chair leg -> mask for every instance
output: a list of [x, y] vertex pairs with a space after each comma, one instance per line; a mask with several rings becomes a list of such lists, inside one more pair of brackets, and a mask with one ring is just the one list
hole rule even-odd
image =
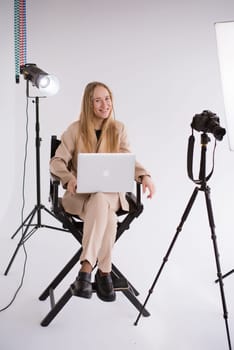
[[135, 296], [130, 290], [122, 290], [122, 292], [128, 299], [136, 308], [139, 311], [141, 311], [143, 316], [146, 317], [150, 316], [150, 314], [148, 310], [144, 308], [142, 311], [143, 304], [141, 304], [137, 298]]
[[72, 293], [70, 289], [71, 288], [69, 288], [60, 299], [57, 303], [56, 302], [51, 310], [43, 320], [42, 319], [41, 326], [43, 326], [44, 327], [49, 325], [49, 324], [56, 316], [65, 305], [70, 299], [72, 297]]
[[135, 296], [138, 296], [139, 294], [139, 293], [135, 288], [127, 279], [119, 270], [113, 263], [112, 266], [112, 273], [114, 276], [114, 277], [126, 279], [128, 283], [128, 284], [133, 292], [134, 292]]
[[41, 295], [40, 294], [39, 300], [43, 301], [44, 300], [50, 295], [50, 291], [51, 289], [54, 290], [59, 284], [63, 279], [71, 270], [79, 260], [82, 250], [82, 248], [81, 247], [78, 251], [72, 258], [64, 267], [60, 272], [50, 284], [44, 291]]
[[130, 288], [126, 289], [125, 288], [121, 290], [122, 292], [132, 304], [136, 307], [138, 311], [141, 311], [143, 316], [147, 317], [151, 315], [150, 314], [145, 308], [142, 310], [143, 305], [142, 305], [136, 297], [139, 293], [126, 278], [116, 267], [113, 263], [112, 266], [112, 274], [114, 274], [114, 276], [118, 278], [125, 278]]

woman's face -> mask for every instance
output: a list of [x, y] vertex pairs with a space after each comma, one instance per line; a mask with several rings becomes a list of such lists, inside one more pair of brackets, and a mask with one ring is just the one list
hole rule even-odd
[[112, 102], [111, 97], [108, 90], [102, 86], [96, 86], [93, 93], [93, 105], [94, 113], [97, 118], [101, 118], [103, 122], [103, 120], [108, 118], [112, 110]]

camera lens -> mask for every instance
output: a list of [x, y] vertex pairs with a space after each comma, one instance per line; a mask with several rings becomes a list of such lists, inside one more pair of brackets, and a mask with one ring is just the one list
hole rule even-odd
[[220, 141], [222, 140], [224, 135], [226, 134], [226, 130], [223, 128], [219, 126], [218, 125], [215, 129], [214, 127], [213, 133], [214, 137], [218, 140]]

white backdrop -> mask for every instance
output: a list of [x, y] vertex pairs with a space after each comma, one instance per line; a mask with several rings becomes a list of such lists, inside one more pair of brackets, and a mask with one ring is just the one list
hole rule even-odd
[[[61, 88], [57, 95], [40, 101], [41, 166], [42, 202], [48, 207], [49, 174], [48, 169], [50, 135], [55, 134], [59, 136], [72, 121], [78, 118], [83, 90], [88, 81], [99, 80], [105, 82], [113, 90], [116, 118], [126, 123], [132, 148], [138, 159], [151, 171], [157, 190], [154, 200], [143, 199], [145, 208], [144, 212], [134, 223], [130, 231], [120, 240], [114, 252], [114, 258], [121, 269], [126, 273], [141, 292], [141, 301], [145, 298], [171, 241], [195, 185], [188, 178], [186, 170], [187, 141], [191, 131], [190, 124], [194, 115], [208, 108], [220, 117], [221, 126], [225, 127], [225, 116], [218, 63], [214, 22], [234, 19], [234, 3], [230, 0], [163, 0], [76, 1], [33, 0], [27, 2], [28, 62], [35, 63], [44, 70], [57, 75], [60, 80]], [[200, 192], [149, 302], [151, 317], [142, 319], [137, 329], [131, 326], [137, 315], [135, 309], [126, 312], [127, 306], [120, 301], [118, 313], [112, 306], [97, 306], [94, 301], [91, 308], [83, 308], [82, 325], [88, 327], [93, 334], [97, 348], [103, 346], [93, 320], [101, 321], [103, 334], [108, 328], [107, 343], [117, 347], [140, 349], [209, 349], [216, 350], [225, 349], [227, 344], [219, 286], [213, 283], [217, 276], [213, 249], [208, 223], [204, 195]], [[2, 76], [0, 88], [1, 132], [1, 209], [0, 213], [1, 231], [0, 239], [1, 273], [1, 307], [5, 306], [19, 282], [24, 256], [20, 251], [8, 277], [3, 276], [4, 269], [17, 243], [17, 238], [12, 241], [10, 237], [19, 225], [22, 202], [22, 182], [25, 139], [26, 109], [25, 82], [22, 77], [19, 85], [14, 83], [14, 53], [13, 2], [2, 0], [0, 7], [0, 44]], [[1, 329], [6, 329], [2, 340], [5, 350], [13, 350], [17, 344], [6, 330], [14, 321], [16, 337], [19, 319], [28, 338], [20, 337], [18, 348], [30, 349], [30, 341], [37, 339], [38, 349], [57, 342], [57, 349], [64, 348], [60, 336], [69, 343], [78, 336], [69, 323], [74, 312], [74, 307], [67, 314], [67, 319], [59, 318], [59, 328], [48, 328], [46, 342], [39, 326], [40, 321], [47, 309], [36, 300], [41, 290], [54, 275], [62, 262], [67, 260], [76, 248], [76, 242], [53, 231], [39, 229], [26, 245], [29, 256], [25, 284], [14, 305], [0, 316]], [[215, 171], [210, 181], [211, 193], [222, 271], [226, 272], [234, 268], [233, 250], [234, 246], [234, 153], [229, 151], [226, 135], [222, 142], [218, 142], [215, 160]], [[35, 107], [29, 100], [29, 133], [26, 184], [26, 196], [25, 215], [33, 208], [36, 202], [35, 169]], [[234, 278], [234, 273], [225, 280], [225, 288], [231, 333], [234, 328], [233, 300]], [[196, 131], [195, 160], [194, 174], [197, 178], [200, 153], [200, 135]], [[212, 135], [207, 154], [208, 172], [211, 168], [214, 139]], [[108, 321], [110, 317], [122, 336], [112, 344], [114, 332]], [[83, 334], [79, 340], [85, 347], [87, 340]], [[46, 214], [42, 222], [51, 222]], [[81, 318], [81, 314], [76, 313], [76, 319]], [[86, 348], [91, 348], [91, 338]], [[69, 336], [65, 329], [70, 329]]]

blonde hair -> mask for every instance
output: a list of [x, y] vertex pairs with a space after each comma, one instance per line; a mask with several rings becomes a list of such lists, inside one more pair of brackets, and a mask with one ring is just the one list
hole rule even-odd
[[[112, 104], [113, 104], [113, 97], [112, 93], [108, 87], [103, 83], [95, 81], [88, 84], [85, 88], [81, 106], [80, 121], [80, 137], [82, 138], [85, 148], [85, 152], [96, 152], [96, 136], [93, 123], [93, 118], [95, 117], [93, 109], [93, 98], [94, 90], [97, 86], [101, 86], [105, 88], [109, 93]], [[106, 144], [106, 149], [103, 151], [110, 153], [117, 152], [119, 151], [118, 138], [117, 132], [113, 115], [113, 108], [108, 118], [103, 121], [102, 130], [100, 138], [98, 144], [105, 138]]]

